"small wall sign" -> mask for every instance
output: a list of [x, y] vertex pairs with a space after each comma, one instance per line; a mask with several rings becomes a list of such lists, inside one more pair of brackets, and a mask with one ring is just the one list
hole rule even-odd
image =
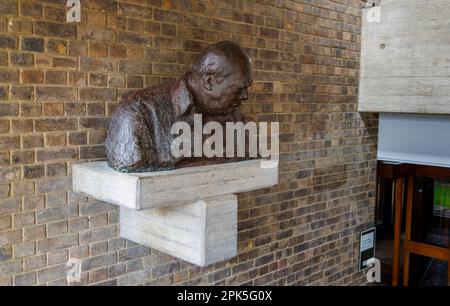
[[368, 267], [369, 265], [369, 260], [375, 257], [375, 250], [376, 234], [376, 230], [377, 229], [373, 228], [360, 233], [360, 237], [359, 268], [360, 271]]
[[68, 12], [67, 10], [66, 18], [67, 22], [81, 22], [81, 5], [80, 0], [68, 0], [66, 6], [69, 7]]

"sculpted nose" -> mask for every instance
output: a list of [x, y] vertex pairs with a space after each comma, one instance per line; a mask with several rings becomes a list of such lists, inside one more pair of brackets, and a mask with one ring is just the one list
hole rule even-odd
[[240, 100], [248, 100], [248, 92], [247, 88], [244, 88], [241, 92], [241, 93], [239, 97]]

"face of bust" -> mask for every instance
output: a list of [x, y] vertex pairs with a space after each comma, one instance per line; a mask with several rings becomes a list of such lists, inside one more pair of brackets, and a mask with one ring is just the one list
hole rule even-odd
[[206, 83], [205, 88], [206, 95], [204, 99], [198, 99], [197, 105], [203, 113], [208, 115], [232, 113], [237, 108], [245, 101], [248, 100], [248, 89], [252, 84], [252, 77], [250, 65], [243, 65], [245, 66], [238, 69], [232, 67], [226, 72], [226, 76], [221, 80], [206, 76], [204, 82]]

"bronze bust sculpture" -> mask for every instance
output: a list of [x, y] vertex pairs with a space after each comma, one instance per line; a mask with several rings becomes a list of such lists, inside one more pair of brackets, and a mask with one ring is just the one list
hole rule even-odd
[[173, 138], [171, 127], [176, 121], [183, 121], [193, 125], [194, 114], [202, 114], [205, 121], [216, 121], [221, 123], [243, 121], [243, 116], [238, 108], [242, 102], [248, 99], [248, 88], [252, 83], [251, 60], [244, 50], [236, 43], [228, 41], [222, 41], [212, 45], [204, 51], [197, 63], [193, 65], [193, 71], [185, 74], [176, 84], [155, 86], [138, 91], [125, 98], [117, 107], [112, 116], [106, 139], [106, 149], [109, 166], [118, 171], [125, 172], [140, 172], [172, 169], [186, 165], [186, 161], [181, 158], [175, 158], [171, 153], [171, 145]]

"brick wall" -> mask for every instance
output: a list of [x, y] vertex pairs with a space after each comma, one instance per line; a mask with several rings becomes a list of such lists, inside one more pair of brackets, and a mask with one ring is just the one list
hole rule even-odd
[[[155, 285], [178, 284], [251, 284], [361, 284], [365, 276], [357, 271], [358, 233], [373, 223], [377, 119], [374, 115], [363, 118], [356, 111], [360, 39], [360, 7], [363, 1], [355, 0], [207, 0], [82, 0], [83, 14], [81, 24], [65, 23], [65, 0], [0, 0], [0, 285], [66, 284], [66, 261], [71, 257], [83, 259], [82, 284], [144, 284]], [[71, 191], [71, 164], [80, 160], [104, 159], [104, 141], [108, 117], [121, 96], [131, 90], [171, 81], [186, 70], [206, 45], [224, 39], [235, 40], [246, 48], [254, 61], [254, 82], [249, 102], [242, 106], [243, 113], [256, 120], [280, 121], [282, 157], [279, 186], [239, 196], [238, 257], [202, 269], [157, 251], [137, 245], [118, 237], [118, 211], [115, 206], [85, 198]]]

